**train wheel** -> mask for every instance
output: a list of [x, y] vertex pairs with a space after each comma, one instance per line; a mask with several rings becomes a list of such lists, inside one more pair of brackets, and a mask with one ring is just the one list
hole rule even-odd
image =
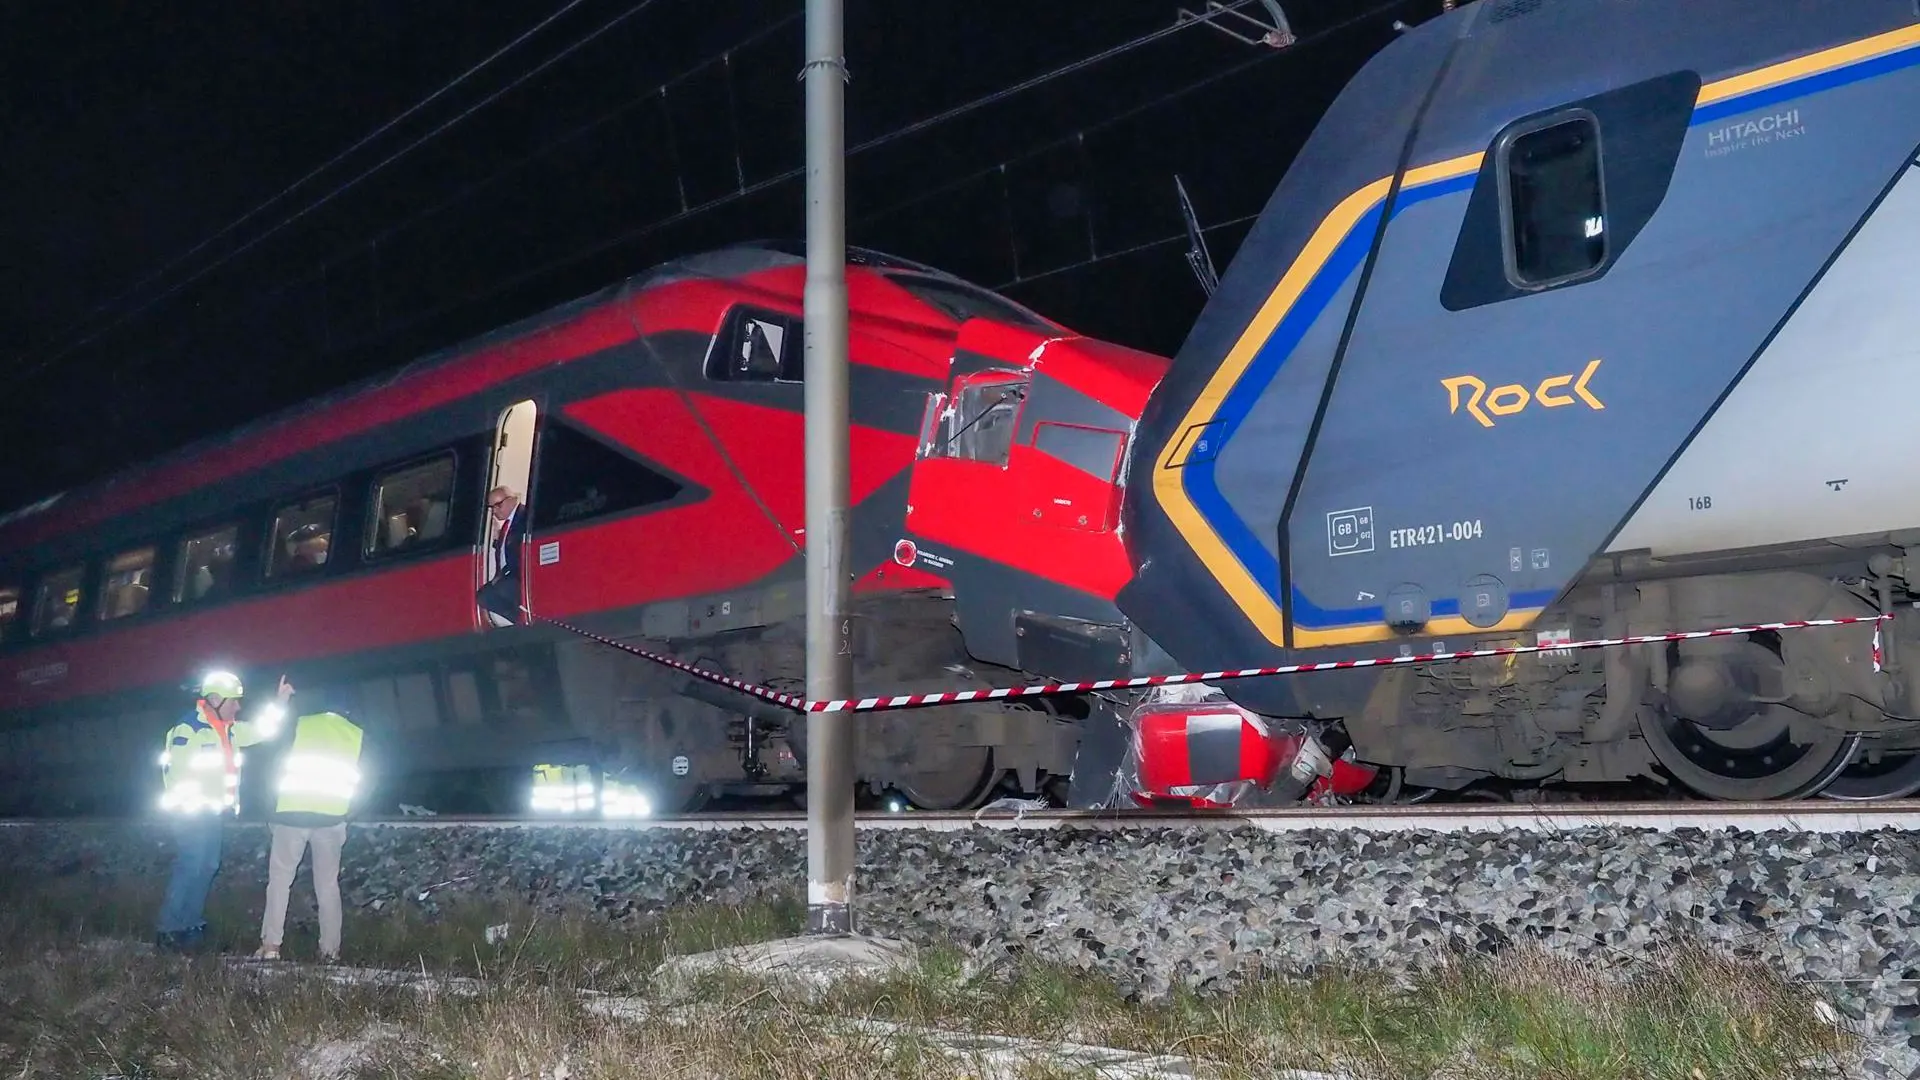
[[908, 774], [898, 778], [893, 786], [918, 809], [934, 811], [954, 811], [975, 809], [984, 804], [999, 779], [998, 770], [993, 767], [992, 747], [953, 747], [950, 767], [934, 772]]
[[1843, 773], [1856, 752], [1860, 737], [1836, 734], [1823, 736], [1811, 744], [1793, 744], [1786, 722], [1765, 712], [1732, 729], [1711, 730], [1663, 712], [1644, 714], [1640, 728], [1650, 749], [1666, 771], [1683, 784], [1706, 797], [1726, 801], [1767, 801], [1806, 798], [1824, 789]]
[[1819, 792], [1821, 797], [1841, 801], [1877, 801], [1904, 798], [1920, 792], [1920, 753], [1897, 754], [1889, 753], [1878, 762], [1858, 761], [1847, 768], [1838, 778]]

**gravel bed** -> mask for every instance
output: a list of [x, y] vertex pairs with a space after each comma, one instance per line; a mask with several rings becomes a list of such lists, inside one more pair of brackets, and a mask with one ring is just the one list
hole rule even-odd
[[[1142, 828], [1130, 830], [869, 831], [859, 837], [858, 913], [865, 932], [1020, 953], [1100, 972], [1146, 998], [1176, 986], [1223, 987], [1257, 969], [1303, 971], [1331, 963], [1403, 971], [1443, 955], [1447, 946], [1490, 952], [1529, 939], [1562, 954], [1611, 965], [1629, 964], [1665, 943], [1687, 938], [1767, 962], [1790, 977], [1822, 982], [1873, 1045], [1865, 1076], [1920, 1077], [1920, 839], [1909, 833], [1812, 834], [1593, 829], [1557, 834], [1294, 832]], [[555, 910], [590, 908], [617, 919], [695, 900], [741, 901], [801, 892], [805, 881], [805, 836], [786, 830], [705, 831], [355, 826], [345, 852], [341, 883], [347, 904], [375, 909], [403, 903], [433, 911], [451, 895], [512, 897]], [[172, 853], [165, 827], [50, 824], [0, 828], [0, 867], [20, 877], [77, 874], [164, 878]], [[223, 874], [265, 882], [267, 833], [263, 825], [229, 826]]]

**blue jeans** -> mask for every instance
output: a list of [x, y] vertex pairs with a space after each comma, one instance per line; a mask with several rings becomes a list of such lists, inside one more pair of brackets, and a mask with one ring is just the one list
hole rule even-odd
[[172, 826], [176, 845], [176, 856], [159, 920], [158, 931], [163, 934], [178, 933], [193, 930], [204, 925], [204, 907], [213, 882], [221, 866], [221, 848], [224, 830], [224, 815], [201, 814], [176, 818]]

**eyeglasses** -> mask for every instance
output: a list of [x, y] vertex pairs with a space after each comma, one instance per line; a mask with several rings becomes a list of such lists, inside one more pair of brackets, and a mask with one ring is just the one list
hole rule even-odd
[[489, 509], [498, 509], [504, 505], [504, 499], [493, 499], [488, 501], [487, 505]]

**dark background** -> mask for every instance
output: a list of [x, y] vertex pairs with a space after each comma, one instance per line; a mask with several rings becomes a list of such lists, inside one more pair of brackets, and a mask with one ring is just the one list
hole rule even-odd
[[[565, 5], [433, 0], [137, 5], [96, 0], [78, 5], [11, 5], [0, 17], [0, 110], [6, 133], [0, 195], [0, 510], [60, 491], [599, 288], [663, 260], [739, 240], [804, 236], [803, 0], [650, 0], [582, 0], [524, 43], [235, 228], [222, 230]], [[849, 242], [925, 261], [1001, 291], [1083, 332], [1171, 355], [1205, 300], [1189, 266], [1172, 175], [1182, 176], [1221, 272], [1315, 121], [1359, 65], [1393, 37], [1395, 18], [1414, 24], [1439, 14], [1442, 0], [1285, 0], [1298, 45], [1273, 51], [1194, 25], [916, 131], [901, 129], [1172, 25], [1182, 0], [921, 0], [915, 3], [848, 2]]]

